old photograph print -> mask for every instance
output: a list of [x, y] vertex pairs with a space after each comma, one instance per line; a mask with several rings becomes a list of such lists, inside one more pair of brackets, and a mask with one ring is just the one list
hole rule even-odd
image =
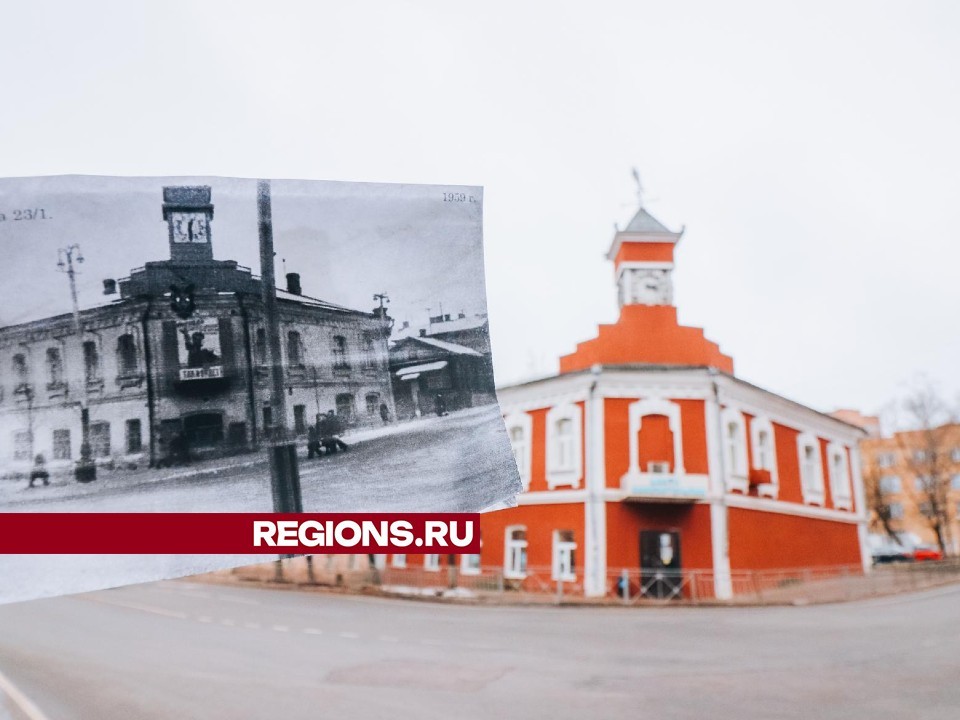
[[[484, 283], [481, 188], [216, 178], [122, 178], [66, 176], [0, 180], [0, 506], [1, 512], [247, 512], [280, 510], [269, 454], [279, 445], [295, 448], [299, 508], [307, 512], [380, 511], [478, 511], [513, 502], [521, 484], [495, 396]], [[24, 558], [0, 557], [9, 586], [0, 590], [2, 600], [185, 574], [246, 561], [236, 557], [169, 557], [120, 562], [117, 558]], [[272, 267], [262, 266], [266, 243], [272, 244]]]

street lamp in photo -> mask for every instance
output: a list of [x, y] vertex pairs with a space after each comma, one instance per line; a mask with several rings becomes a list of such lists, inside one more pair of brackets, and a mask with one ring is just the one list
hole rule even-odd
[[[96, 479], [96, 464], [93, 459], [90, 440], [89, 405], [88, 387], [84, 376], [81, 380], [82, 390], [80, 396], [81, 428], [81, 434], [80, 457], [74, 469], [75, 479], [79, 482], [90, 482]], [[74, 325], [79, 345], [81, 358], [83, 350], [83, 331], [80, 315], [76, 284], [76, 270], [74, 264], [82, 264], [84, 260], [79, 245], [75, 243], [58, 250], [58, 270], [67, 274], [71, 293]]]

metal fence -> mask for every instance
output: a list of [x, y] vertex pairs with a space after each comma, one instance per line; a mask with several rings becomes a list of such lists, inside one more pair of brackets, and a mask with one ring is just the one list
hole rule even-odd
[[[462, 568], [459, 563], [425, 567], [420, 559], [406, 567], [370, 566], [365, 555], [349, 559], [318, 556], [311, 558], [301, 557], [219, 573], [241, 580], [328, 586], [352, 592], [377, 592], [410, 597], [443, 597], [481, 602], [559, 604], [600, 603], [629, 606], [650, 605], [743, 604], [794, 604], [843, 601], [934, 587], [960, 581], [960, 559], [877, 567], [866, 572], [858, 565], [782, 569], [736, 570], [722, 578], [713, 570], [612, 569], [607, 574], [604, 594], [599, 597], [586, 597], [581, 573], [560, 578], [548, 567], [530, 567], [521, 577], [504, 573], [501, 567]], [[733, 597], [721, 600], [716, 589], [728, 586]]]

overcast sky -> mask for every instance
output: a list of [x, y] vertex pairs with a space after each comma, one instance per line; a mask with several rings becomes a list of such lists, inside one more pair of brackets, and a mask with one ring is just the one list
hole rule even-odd
[[461, 3], [165, 2], [10, 3], [3, 10], [0, 174], [74, 173], [280, 177], [485, 186], [484, 225], [489, 302], [497, 375], [501, 383], [556, 371], [556, 359], [617, 315], [611, 268], [603, 258], [615, 223], [629, 218], [635, 199], [630, 167], [641, 171], [649, 210], [671, 228], [687, 227], [677, 255], [675, 295], [682, 323], [705, 327], [748, 380], [824, 410], [843, 405], [878, 410], [917, 372], [927, 372], [950, 396], [958, 391], [960, 346], [957, 231], [960, 207], [960, 5], [953, 2], [785, 2]]

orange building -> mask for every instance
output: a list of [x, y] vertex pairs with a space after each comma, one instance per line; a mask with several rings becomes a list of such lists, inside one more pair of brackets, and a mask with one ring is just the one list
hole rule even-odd
[[522, 578], [530, 567], [551, 568], [552, 577], [582, 584], [585, 595], [597, 596], [613, 592], [621, 569], [702, 570], [709, 572], [717, 598], [731, 597], [732, 576], [737, 570], [841, 565], [867, 566], [865, 507], [858, 450], [862, 429], [737, 379], [732, 359], [698, 329], [679, 324], [672, 288], [675, 249], [683, 233], [671, 232], [641, 207], [626, 228], [616, 231], [609, 251], [620, 304], [620, 319], [560, 359], [559, 375], [500, 389], [498, 394], [525, 489], [517, 506], [482, 516], [482, 557], [463, 558], [464, 566], [502, 566], [506, 577]]

